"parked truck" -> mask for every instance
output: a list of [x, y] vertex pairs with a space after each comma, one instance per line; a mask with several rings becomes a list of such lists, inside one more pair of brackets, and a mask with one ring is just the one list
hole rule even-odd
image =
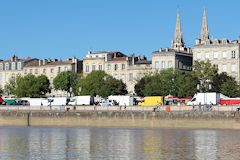
[[48, 100], [49, 105], [52, 106], [62, 106], [67, 105], [69, 101], [69, 97], [49, 97]]
[[70, 105], [93, 105], [94, 103], [94, 97], [92, 96], [76, 96], [71, 98], [69, 103], [67, 104]]
[[117, 105], [124, 106], [130, 106], [134, 105], [134, 98], [132, 96], [118, 95], [112, 95], [107, 98], [110, 100], [114, 100], [119, 104]]
[[188, 102], [187, 105], [215, 105], [219, 104], [221, 98], [225, 96], [220, 93], [212, 92], [208, 92], [206, 93], [199, 93], [195, 94], [191, 100], [191, 101]]
[[21, 98], [21, 100], [23, 100], [28, 101], [30, 106], [48, 106], [49, 102], [48, 104], [48, 99], [46, 98]]
[[152, 106], [163, 105], [163, 96], [148, 96], [144, 97], [144, 98], [143, 102], [139, 102], [138, 105], [141, 106]]
[[219, 102], [220, 105], [240, 105], [240, 98], [221, 98]]

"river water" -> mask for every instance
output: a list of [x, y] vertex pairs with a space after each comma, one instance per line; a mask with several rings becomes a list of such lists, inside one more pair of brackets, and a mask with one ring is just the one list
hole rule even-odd
[[112, 128], [60, 128], [8, 127], [0, 127], [0, 159], [7, 160], [25, 160], [29, 159], [40, 160], [73, 160], [77, 159], [110, 160], [119, 159], [128, 160], [152, 160], [159, 159], [174, 160], [201, 159], [217, 160], [221, 159], [225, 160], [235, 160], [240, 159], [240, 131], [232, 130], [202, 130], [180, 129], [166, 129]]

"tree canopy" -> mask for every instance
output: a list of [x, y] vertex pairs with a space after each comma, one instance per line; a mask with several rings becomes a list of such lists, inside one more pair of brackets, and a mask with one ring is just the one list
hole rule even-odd
[[4, 94], [3, 93], [3, 90], [1, 86], [0, 87], [0, 95]]
[[72, 87], [72, 91], [76, 96], [78, 93], [78, 82], [80, 79], [80, 75], [79, 75], [76, 73], [69, 71], [65, 71], [60, 73], [55, 77], [53, 81], [54, 87], [55, 90], [59, 90], [66, 91], [71, 94], [70, 92]]
[[29, 74], [23, 77], [17, 77], [16, 82], [16, 84], [15, 93], [17, 97], [35, 97], [33, 98], [43, 97], [47, 94], [46, 93], [50, 92], [50, 83], [47, 77], [44, 75], [37, 76], [37, 77], [31, 74]]
[[[192, 88], [196, 87], [192, 80], [190, 76], [186, 77], [179, 71], [177, 70], [169, 69], [165, 69], [167, 70], [162, 70], [161, 72], [146, 76], [141, 79], [135, 86], [135, 93], [140, 96], [149, 96], [166, 95], [170, 95], [179, 96], [181, 97], [187, 95], [185, 94], [190, 92], [186, 89], [195, 90]], [[184, 87], [186, 85], [183, 85], [187, 79], [190, 83]], [[187, 91], [186, 93], [183, 91]]]
[[12, 79], [6, 84], [5, 84], [3, 92], [7, 95], [15, 95], [16, 83], [17, 82], [13, 79]]
[[[208, 60], [207, 62], [201, 61], [195, 61], [193, 67], [193, 71], [185, 74], [181, 74], [178, 70], [169, 69], [163, 70], [154, 74], [143, 77], [135, 86], [135, 93], [140, 96], [153, 96], [162, 95], [166, 96], [168, 94], [181, 97], [185, 97], [192, 96], [198, 92], [220, 92], [227, 96], [234, 97], [240, 96], [240, 89], [239, 85], [234, 78], [230, 76], [225, 73], [218, 73], [218, 69], [213, 66]], [[211, 87], [208, 86], [211, 84]]]
[[126, 85], [120, 80], [118, 80], [107, 74], [103, 71], [93, 71], [85, 77], [80, 80], [78, 86], [80, 90], [79, 89], [79, 94], [82, 95], [94, 95], [92, 96], [98, 95], [104, 97], [106, 97], [110, 95], [123, 95], [127, 94]]

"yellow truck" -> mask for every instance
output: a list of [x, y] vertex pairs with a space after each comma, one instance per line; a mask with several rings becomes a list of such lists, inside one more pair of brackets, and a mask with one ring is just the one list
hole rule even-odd
[[163, 105], [163, 96], [146, 96], [145, 98], [144, 96], [144, 101], [137, 104], [140, 106], [150, 106]]

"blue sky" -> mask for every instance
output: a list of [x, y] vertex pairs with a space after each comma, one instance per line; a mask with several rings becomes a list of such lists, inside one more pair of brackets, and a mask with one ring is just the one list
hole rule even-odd
[[209, 29], [211, 38], [222, 38], [237, 39], [240, 34], [239, 8], [240, 4], [240, 0], [141, 0], [40, 0], [36, 1], [30, 0], [0, 0], [0, 59], [7, 59], [14, 53], [20, 57], [55, 58], [65, 58], [75, 56], [79, 58], [83, 58], [87, 51], [118, 50], [126, 54], [134, 53], [151, 57], [151, 53], [159, 48], [170, 47], [174, 32], [177, 9], [180, 13], [182, 29], [184, 39], [188, 47], [193, 46], [197, 37], [199, 36], [202, 18], [203, 7], [206, 6]]

